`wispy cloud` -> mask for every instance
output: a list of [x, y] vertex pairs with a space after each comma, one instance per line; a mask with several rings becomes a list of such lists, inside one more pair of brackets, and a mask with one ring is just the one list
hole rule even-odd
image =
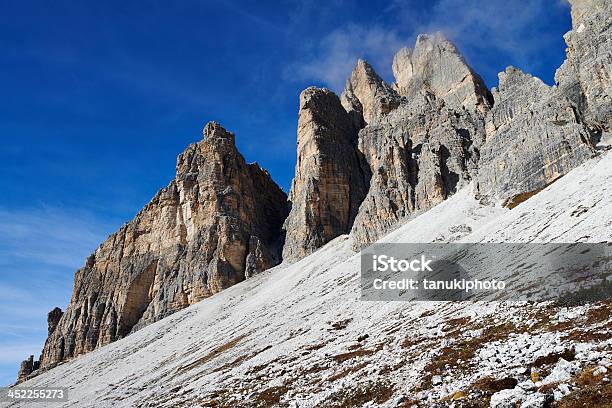
[[357, 59], [365, 58], [381, 70], [379, 74], [385, 76], [389, 73], [394, 53], [407, 42], [396, 31], [387, 29], [380, 26], [363, 27], [355, 24], [349, 24], [333, 31], [324, 37], [322, 41], [310, 50], [308, 58], [303, 61], [299, 61], [289, 67], [287, 74], [299, 80], [312, 80], [321, 82], [336, 92], [341, 91], [347, 78], [354, 67]]
[[64, 307], [68, 303], [71, 290], [74, 271], [83, 265], [85, 259], [109, 233], [114, 227], [115, 221], [101, 219], [90, 213], [77, 209], [57, 207], [42, 207], [23, 209], [0, 207], [0, 381], [6, 383], [13, 381], [21, 361], [31, 354], [37, 355], [42, 349], [46, 334], [46, 320], [47, 312], [56, 306]]
[[558, 48], [559, 34], [543, 29], [543, 19], [555, 8], [567, 9], [567, 0], [548, 1], [544, 0], [492, 0], [484, 2], [479, 0], [439, 0], [431, 3], [426, 7], [418, 7], [413, 0], [394, 0], [381, 12], [387, 23], [366, 27], [350, 23], [335, 29], [305, 51], [306, 57], [288, 67], [288, 76], [301, 81], [308, 80], [321, 83], [339, 92], [358, 58], [366, 58], [386, 80], [392, 80], [391, 69], [393, 54], [403, 46], [413, 46], [416, 36], [421, 33], [442, 32], [459, 46], [460, 50], [476, 59], [483, 69], [490, 71], [504, 69], [499, 67], [499, 55], [507, 60], [506, 65], [514, 64], [527, 71], [540, 68], [542, 51], [554, 47]]
[[[548, 1], [536, 0], [493, 0], [484, 2], [477, 0], [440, 0], [435, 5], [431, 13], [432, 19], [415, 29], [419, 31], [442, 31], [448, 36], [461, 42], [497, 48], [526, 61], [550, 38], [540, 32], [537, 20], [556, 5]], [[538, 36], [533, 35], [537, 30]]]
[[97, 219], [94, 215], [80, 210], [59, 208], [44, 207], [32, 209], [9, 209], [0, 207], [0, 267], [9, 263], [13, 264], [25, 261], [29, 263], [35, 262], [44, 266], [75, 268], [81, 265], [87, 255], [92, 252], [111, 229], [107, 222]]

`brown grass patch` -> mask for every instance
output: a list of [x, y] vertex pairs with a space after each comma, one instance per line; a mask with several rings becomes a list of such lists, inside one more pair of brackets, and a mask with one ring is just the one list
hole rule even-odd
[[226, 351], [231, 349], [237, 345], [242, 340], [247, 337], [247, 334], [237, 337], [222, 345], [214, 349], [206, 355], [187, 365], [179, 367], [177, 370], [177, 373], [182, 373], [190, 370], [198, 366], [205, 364], [210, 361], [217, 357]]
[[466, 316], [466, 317], [452, 319], [446, 322], [445, 323], [442, 329], [442, 331], [447, 332], [449, 332], [457, 330], [464, 330], [466, 325], [471, 322], [471, 318]]
[[424, 370], [427, 374], [423, 377], [422, 386], [429, 389], [432, 385], [431, 380], [434, 375], [441, 375], [449, 369], [459, 369], [464, 370], [469, 369], [469, 362], [475, 355], [482, 345], [496, 340], [500, 340], [508, 337], [511, 332], [516, 332], [517, 328], [514, 324], [509, 322], [496, 326], [485, 328], [481, 336], [476, 338], [462, 339], [455, 343], [441, 349], [438, 356], [434, 358], [426, 365]]
[[366, 403], [372, 401], [378, 404], [381, 404], [389, 400], [393, 395], [393, 388], [389, 382], [370, 382], [358, 385], [354, 387], [343, 389], [333, 393], [321, 406], [332, 408], [350, 408], [359, 407]]
[[273, 347], [270, 345], [250, 354], [245, 354], [237, 358], [231, 362], [225, 364], [217, 368], [212, 371], [214, 373], [231, 369], [236, 367], [240, 365], [244, 362], [249, 360], [255, 357], [259, 354]]
[[315, 351], [320, 349], [326, 346], [328, 344], [324, 342], [323, 343], [319, 343], [306, 346], [306, 347], [303, 348], [308, 351]]
[[333, 330], [342, 330], [346, 328], [353, 319], [351, 318], [349, 318], [347, 319], [332, 323], [331, 325]]
[[382, 344], [372, 349], [359, 349], [340, 354], [333, 356], [332, 359], [337, 363], [341, 363], [350, 359], [358, 357], [369, 356], [374, 354], [382, 349]]
[[503, 205], [504, 206], [510, 209], [512, 209], [535, 195], [556, 181], [561, 177], [559, 176], [552, 181], [548, 183], [542, 187], [528, 192], [520, 193], [506, 200]]
[[277, 386], [268, 388], [256, 394], [253, 398], [254, 406], [259, 407], [271, 407], [279, 404], [282, 397], [284, 395], [290, 390], [285, 386]]
[[421, 319], [432, 316], [435, 314], [436, 314], [436, 309], [432, 308], [428, 310], [427, 310], [420, 315], [419, 319]]
[[493, 393], [506, 389], [511, 389], [515, 388], [518, 383], [516, 379], [510, 377], [506, 377], [501, 379], [496, 379], [492, 377], [486, 377], [477, 379], [471, 387], [483, 391]]
[[596, 308], [594, 307], [588, 310], [587, 315], [587, 324], [594, 324], [602, 322], [607, 321], [612, 313], [612, 299], [608, 299], [601, 302], [599, 307]]
[[363, 362], [353, 366], [349, 367], [342, 370], [331, 376], [326, 380], [332, 382], [333, 382], [345, 377], [348, 375], [358, 371], [366, 367], [368, 364], [367, 362]]
[[564, 339], [570, 340], [578, 342], [599, 342], [608, 340], [612, 335], [608, 332], [599, 332], [592, 329], [590, 330], [575, 330], [566, 335]]
[[556, 353], [552, 353], [548, 355], [539, 357], [532, 363], [532, 367], [539, 368], [545, 365], [550, 365], [555, 364], [562, 358], [567, 361], [573, 361], [575, 358], [575, 350], [571, 349], [567, 349], [562, 352]]
[[591, 385], [577, 390], [569, 394], [559, 401], [552, 404], [552, 406], [556, 408], [582, 408], [587, 407], [608, 408], [612, 408], [612, 384], [604, 384], [600, 383], [595, 385]]
[[597, 368], [597, 366], [590, 366], [581, 371], [576, 380], [577, 384], [582, 387], [595, 386], [601, 383], [602, 378], [605, 376], [605, 373], [601, 373], [597, 375], [594, 375], [594, 372]]
[[407, 349], [417, 345], [421, 345], [424, 340], [423, 338], [419, 338], [407, 337], [401, 342], [401, 347]]

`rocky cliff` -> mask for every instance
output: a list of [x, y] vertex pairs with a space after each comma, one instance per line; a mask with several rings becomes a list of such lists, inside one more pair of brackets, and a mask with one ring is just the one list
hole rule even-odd
[[351, 232], [355, 249], [359, 249], [381, 237], [395, 227], [399, 221], [437, 205], [470, 181], [475, 173], [478, 160], [478, 145], [483, 143], [484, 129], [481, 117], [466, 111], [457, 111], [447, 108], [442, 100], [429, 93], [423, 93], [406, 103], [391, 114], [377, 122], [369, 125], [360, 131], [358, 146], [369, 166], [372, 174], [368, 193], [360, 207]]
[[490, 94], [482, 79], [467, 64], [456, 47], [440, 33], [430, 35], [418, 35], [414, 49], [402, 48], [394, 57], [392, 68], [396, 82], [394, 86], [398, 93], [410, 100], [420, 93], [426, 91], [433, 94], [444, 101], [446, 106], [453, 108], [464, 108], [483, 113], [487, 112], [492, 102]]
[[470, 68], [455, 46], [439, 34], [418, 36], [414, 49], [403, 48], [397, 53], [393, 61], [394, 85], [387, 85], [365, 61], [359, 61], [348, 81], [342, 96], [343, 105], [361, 128], [358, 137], [358, 152], [368, 164], [370, 175], [368, 193], [361, 205], [351, 230], [355, 249], [359, 249], [379, 238], [405, 220], [436, 205], [467, 183], [474, 181], [475, 194], [485, 202], [514, 206], [536, 193], [597, 153], [596, 144], [603, 134], [610, 131], [610, 65], [611, 61], [610, 3], [598, 0], [572, 2], [573, 30], [565, 36], [568, 47], [566, 60], [557, 72], [557, 85], [552, 87], [512, 66], [499, 74], [499, 86], [490, 93], [477, 73]]
[[547, 86], [543, 81], [510, 66], [505, 72], [499, 74], [499, 89], [493, 89], [494, 105], [486, 118], [487, 124], [486, 143], [482, 146], [478, 174], [477, 193], [492, 199], [499, 200], [512, 207], [540, 190], [592, 156], [595, 152], [591, 133], [582, 121], [579, 108], [555, 88]]
[[297, 161], [294, 178], [289, 196], [291, 203], [291, 212], [285, 223], [286, 239], [283, 251], [283, 258], [290, 261], [304, 257], [339, 235], [349, 233], [360, 204], [366, 194], [368, 174], [364, 174], [363, 165], [356, 148], [357, 140], [357, 131], [351, 117], [342, 106], [338, 97], [327, 89], [308, 88], [300, 94], [300, 109], [298, 117], [297, 146]]
[[612, 132], [612, 57], [611, 12], [612, 6], [609, 0], [569, 0], [571, 5], [572, 30], [565, 34], [564, 38], [567, 45], [567, 58], [555, 75], [560, 92], [571, 101], [594, 133]]
[[[49, 313], [49, 334], [39, 364], [44, 369], [126, 336], [137, 329], [222, 290], [280, 262], [281, 228], [288, 211], [286, 195], [256, 163], [247, 164], [235, 145], [234, 135], [211, 121], [204, 129], [204, 140], [188, 147], [177, 159], [176, 177], [145, 206], [134, 219], [108, 238], [88, 259], [84, 267], [76, 272], [72, 298], [65, 314], [58, 309]], [[22, 377], [39, 367], [33, 362], [23, 367]]]
[[612, 63], [611, 2], [604, 0], [572, 0], [572, 31], [566, 34], [567, 58], [556, 74], [556, 86], [548, 86], [540, 80], [511, 66], [499, 75], [499, 86], [490, 92], [452, 43], [439, 34], [418, 36], [414, 49], [402, 48], [393, 59], [394, 84], [387, 84], [363, 59], [358, 61], [340, 98], [327, 89], [307, 88], [300, 96], [297, 136], [297, 162], [289, 199], [257, 164], [246, 164], [235, 145], [233, 135], [214, 122], [205, 125], [204, 140], [187, 148], [178, 158], [175, 178], [129, 223], [107, 239], [76, 274], [72, 299], [65, 313], [55, 309], [49, 316], [49, 335], [39, 362], [26, 359], [19, 373], [20, 382], [40, 367], [46, 368], [130, 334], [137, 329], [218, 292], [284, 260], [290, 262], [303, 258], [338, 236], [351, 232], [353, 250], [365, 247], [404, 222], [436, 206], [470, 183], [481, 204], [518, 205], [599, 152], [595, 145], [611, 129], [610, 70]]

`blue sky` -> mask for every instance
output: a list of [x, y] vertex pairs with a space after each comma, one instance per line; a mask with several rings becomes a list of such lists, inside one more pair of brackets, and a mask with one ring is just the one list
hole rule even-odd
[[288, 190], [293, 173], [299, 91], [310, 85], [326, 86], [339, 93], [357, 58], [366, 58], [386, 80], [391, 81], [391, 63], [394, 52], [402, 46], [412, 46], [418, 33], [441, 30], [456, 43], [472, 67], [481, 74], [489, 87], [497, 85], [497, 73], [509, 65], [517, 66], [552, 84], [554, 72], [564, 58], [563, 34], [570, 29], [569, 7], [561, 0], [524, 0], [350, 1], [330, 0], [319, 2], [301, 0], [279, 1], [105, 1], [5, 1], [0, 2], [0, 297], [0, 385], [13, 382], [19, 362], [30, 354], [39, 354], [46, 335], [46, 313], [55, 306], [65, 308], [71, 295], [73, 273], [106, 236], [130, 219], [161, 188], [173, 178], [176, 156], [190, 143], [200, 140], [203, 124], [214, 119], [236, 134], [237, 145], [248, 161], [258, 161], [284, 189]]

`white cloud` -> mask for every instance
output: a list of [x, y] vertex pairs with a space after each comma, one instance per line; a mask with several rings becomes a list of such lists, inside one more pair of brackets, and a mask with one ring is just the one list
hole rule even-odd
[[397, 32], [385, 29], [379, 26], [363, 27], [352, 24], [348, 24], [329, 33], [315, 49], [311, 50], [309, 58], [292, 65], [288, 74], [299, 80], [312, 80], [319, 81], [338, 93], [342, 90], [345, 82], [355, 65], [357, 59], [364, 58], [377, 67], [383, 68], [378, 74], [385, 76], [389, 73], [394, 53], [405, 43]]
[[4, 208], [0, 208], [0, 267], [9, 263], [18, 265], [21, 260], [30, 263], [38, 263], [42, 266], [77, 268], [83, 264], [86, 256], [92, 252], [108, 234], [110, 227], [107, 223], [86, 212], [73, 209], [43, 207], [41, 208], [17, 210]]
[[540, 54], [542, 50], [557, 44], [559, 37], [556, 33], [551, 33], [543, 29], [542, 19], [556, 7], [567, 7], [567, 0], [559, 0], [553, 2], [546, 0], [438, 0], [427, 13], [416, 18], [410, 0], [395, 0], [391, 11], [397, 13], [399, 19], [413, 25], [414, 33], [442, 31], [447, 37], [457, 43], [460, 49], [470, 48], [477, 57], [479, 52], [503, 55], [524, 70], [528, 71], [538, 66], [541, 62]]
[[46, 336], [47, 312], [56, 306], [64, 307], [69, 301], [74, 271], [84, 264], [85, 259], [106, 237], [109, 232], [116, 228], [115, 222], [98, 218], [92, 214], [74, 209], [45, 207], [25, 209], [12, 209], [0, 207], [0, 382], [7, 383], [14, 380], [21, 361], [33, 354], [37, 356], [41, 352]]
[[[457, 44], [464, 54], [466, 50], [487, 70], [502, 70], [507, 65], [514, 64], [527, 71], [537, 68], [541, 62], [540, 53], [550, 46], [558, 46], [559, 35], [543, 30], [542, 18], [554, 8], [567, 6], [567, 0], [557, 0], [553, 2], [545, 0], [439, 0], [425, 8], [415, 5], [413, 0], [396, 0], [380, 13], [388, 19], [387, 24], [364, 27], [350, 23], [331, 32], [318, 43], [310, 46], [304, 53], [306, 57], [290, 66], [286, 76], [297, 80], [320, 82], [337, 92], [341, 91], [357, 59], [365, 57], [385, 80], [392, 81], [391, 66], [394, 53], [403, 46], [413, 46], [416, 36], [421, 33], [442, 32]], [[484, 53], [489, 54], [489, 61], [493, 55], [504, 55], [509, 61], [502, 61], [503, 67], [483, 61], [479, 56]]]

